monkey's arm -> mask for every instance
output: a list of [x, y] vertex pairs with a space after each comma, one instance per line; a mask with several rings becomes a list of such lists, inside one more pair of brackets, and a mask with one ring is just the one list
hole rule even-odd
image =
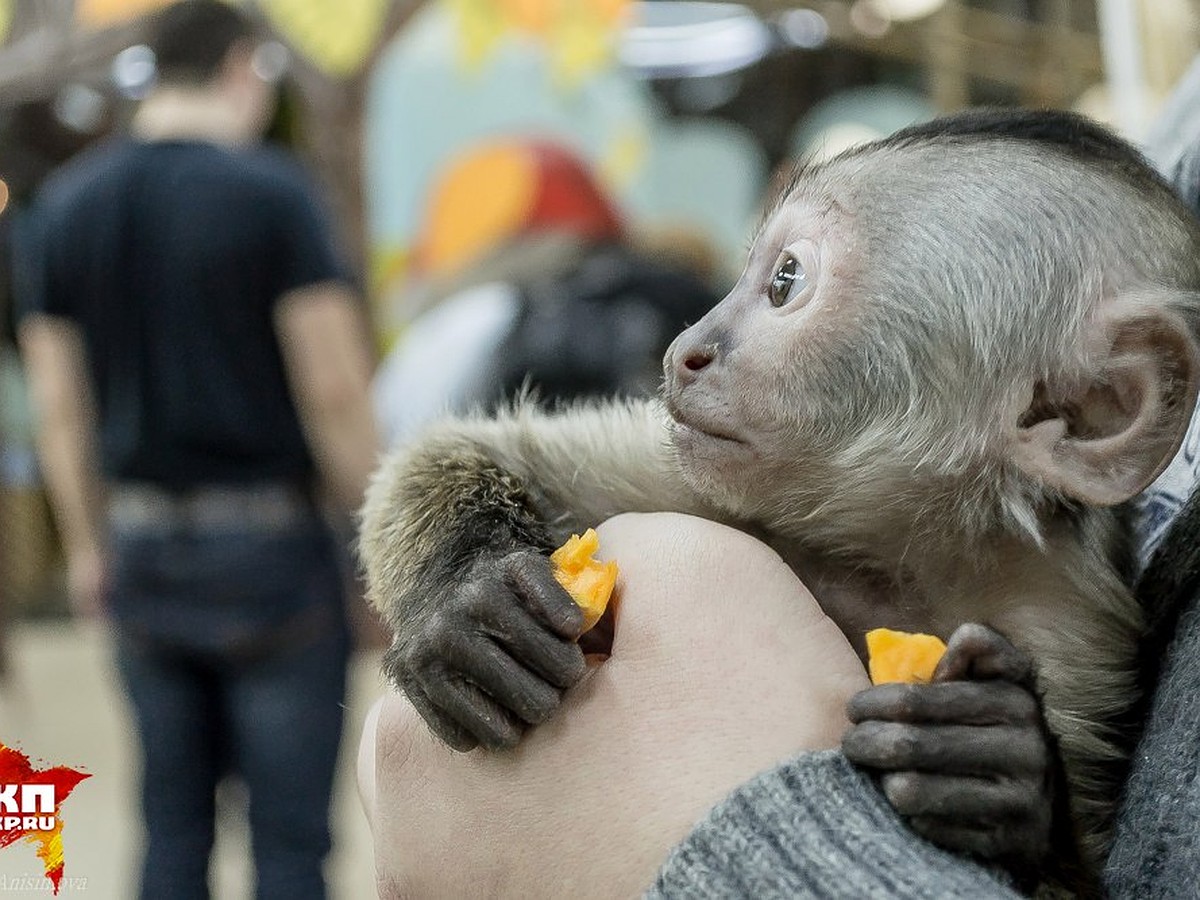
[[1047, 725], [1032, 658], [993, 629], [969, 623], [956, 630], [930, 684], [884, 684], [859, 693], [849, 702], [847, 713], [854, 724], [844, 737], [843, 748], [848, 760], [879, 772], [882, 788], [892, 806], [906, 818], [915, 831], [944, 847], [1003, 865], [1028, 889], [1045, 880], [1077, 888], [1094, 886], [1083, 862], [1067, 801], [1067, 784], [1057, 740]]
[[363, 511], [360, 547], [370, 598], [394, 633], [393, 642], [385, 656], [385, 669], [439, 736], [458, 749], [512, 746], [526, 725], [542, 722], [556, 709], [562, 691], [580, 678], [585, 670], [583, 653], [575, 643], [583, 624], [579, 610], [553, 578], [546, 553], [570, 534], [624, 511], [675, 511], [712, 515], [682, 481], [669, 450], [666, 415], [655, 401], [577, 407], [562, 413], [545, 413], [525, 404], [491, 419], [480, 417], [445, 421], [386, 460], [372, 481]]

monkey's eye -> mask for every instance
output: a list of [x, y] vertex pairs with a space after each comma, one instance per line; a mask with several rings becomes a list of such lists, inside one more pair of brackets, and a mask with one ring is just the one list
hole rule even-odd
[[773, 277], [769, 287], [768, 293], [771, 304], [775, 307], [783, 307], [799, 291], [803, 289], [807, 281], [807, 276], [803, 268], [795, 258], [789, 254], [783, 257]]

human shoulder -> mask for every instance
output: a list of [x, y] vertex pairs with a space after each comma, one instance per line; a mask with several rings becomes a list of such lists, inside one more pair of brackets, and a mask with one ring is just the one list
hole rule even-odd
[[282, 150], [271, 146], [264, 146], [241, 151], [238, 160], [246, 176], [252, 179], [265, 191], [287, 196], [310, 198], [316, 195], [315, 185], [298, 160]]
[[131, 141], [123, 136], [106, 139], [79, 153], [48, 176], [35, 195], [35, 203], [47, 210], [57, 210], [85, 201], [94, 192], [110, 186], [126, 171], [134, 167], [136, 151]]

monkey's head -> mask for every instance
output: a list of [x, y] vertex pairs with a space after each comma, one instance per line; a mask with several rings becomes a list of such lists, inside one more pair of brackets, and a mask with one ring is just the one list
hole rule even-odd
[[1200, 382], [1200, 228], [1134, 150], [1096, 125], [1066, 113], [971, 113], [918, 126], [817, 165], [801, 167], [764, 219], [743, 274], [728, 296], [674, 342], [665, 357], [665, 396], [679, 462], [695, 487], [734, 513], [811, 540], [877, 537], [891, 526], [901, 541], [912, 541], [913, 531], [1020, 532], [1039, 542], [1045, 518], [1056, 509], [1115, 505], [1135, 495], [1163, 469], [1182, 441]]

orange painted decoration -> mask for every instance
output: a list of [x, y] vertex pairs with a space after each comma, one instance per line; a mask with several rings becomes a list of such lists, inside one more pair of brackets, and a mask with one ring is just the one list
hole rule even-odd
[[430, 274], [443, 275], [459, 270], [521, 231], [537, 194], [537, 175], [534, 160], [521, 148], [511, 143], [497, 143], [460, 156], [448, 169], [435, 189], [424, 244], [420, 250], [421, 262]]
[[417, 268], [425, 275], [444, 277], [456, 275], [518, 237], [546, 233], [570, 234], [588, 242], [614, 239], [623, 231], [619, 217], [585, 163], [568, 149], [543, 139], [506, 137], [488, 140], [464, 151], [450, 161], [432, 186], [427, 203], [425, 220], [416, 255]]

